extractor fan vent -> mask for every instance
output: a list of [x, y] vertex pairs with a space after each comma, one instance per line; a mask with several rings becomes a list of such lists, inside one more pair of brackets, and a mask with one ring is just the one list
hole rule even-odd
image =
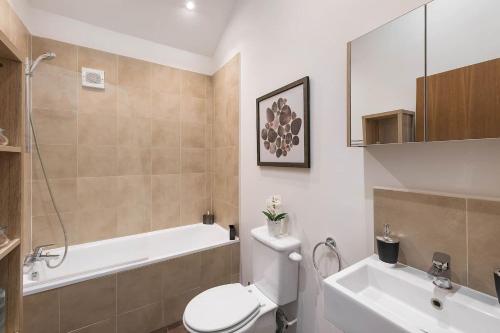
[[82, 67], [81, 74], [82, 72], [82, 86], [100, 89], [104, 89], [104, 71], [100, 70]]

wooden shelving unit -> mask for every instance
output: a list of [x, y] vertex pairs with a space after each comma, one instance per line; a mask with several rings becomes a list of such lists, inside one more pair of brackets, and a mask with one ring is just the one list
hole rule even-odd
[[20, 239], [17, 238], [13, 240], [10, 240], [8, 244], [3, 247], [0, 248], [0, 260], [1, 260], [14, 250], [20, 245]]
[[5, 152], [18, 153], [22, 152], [22, 148], [18, 147], [10, 146], [0, 146], [0, 152]]
[[396, 143], [412, 142], [415, 141], [415, 132], [414, 128], [415, 120], [415, 112], [401, 109], [392, 111], [374, 114], [366, 115], [362, 117], [363, 123], [363, 137], [365, 145]]
[[22, 297], [22, 282], [21, 245], [22, 241], [24, 184], [24, 165], [23, 161], [24, 153], [24, 129], [23, 84], [22, 59], [19, 52], [7, 38], [4, 33], [0, 31], [0, 128], [6, 129], [4, 134], [9, 138], [9, 146], [0, 146], [0, 226], [7, 227], [6, 233], [10, 241], [6, 246], [0, 248], [0, 287], [6, 290], [6, 333], [15, 333], [21, 331]]

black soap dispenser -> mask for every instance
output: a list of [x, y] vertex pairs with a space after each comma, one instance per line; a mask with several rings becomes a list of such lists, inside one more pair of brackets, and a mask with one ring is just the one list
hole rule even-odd
[[390, 236], [391, 233], [389, 224], [384, 224], [384, 232], [383, 236], [376, 236], [378, 254], [381, 261], [388, 263], [393, 264], [397, 263], [398, 259], [399, 247], [399, 239]]

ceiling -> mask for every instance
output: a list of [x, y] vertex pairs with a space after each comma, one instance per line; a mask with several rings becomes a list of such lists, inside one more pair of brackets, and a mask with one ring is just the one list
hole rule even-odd
[[210, 56], [214, 53], [220, 38], [229, 20], [236, 0], [194, 0], [196, 6], [194, 10], [190, 11], [186, 9], [185, 4], [186, 0], [54, 0], [29, 0], [29, 4], [33, 7], [121, 33], [130, 35], [173, 47], [204, 55]]

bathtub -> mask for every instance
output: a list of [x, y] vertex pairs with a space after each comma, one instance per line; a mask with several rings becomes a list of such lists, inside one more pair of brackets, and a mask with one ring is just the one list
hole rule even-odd
[[[229, 240], [229, 231], [216, 224], [212, 225], [201, 224], [196, 224], [111, 239], [70, 246], [66, 260], [61, 266], [55, 269], [48, 269], [44, 262], [40, 262], [32, 269], [39, 273], [36, 282], [31, 278], [33, 270], [24, 272], [23, 279], [23, 295], [26, 296], [115, 273], [126, 271], [202, 251], [239, 242], [239, 240]], [[64, 248], [50, 249], [50, 254], [58, 254], [62, 256]]]

